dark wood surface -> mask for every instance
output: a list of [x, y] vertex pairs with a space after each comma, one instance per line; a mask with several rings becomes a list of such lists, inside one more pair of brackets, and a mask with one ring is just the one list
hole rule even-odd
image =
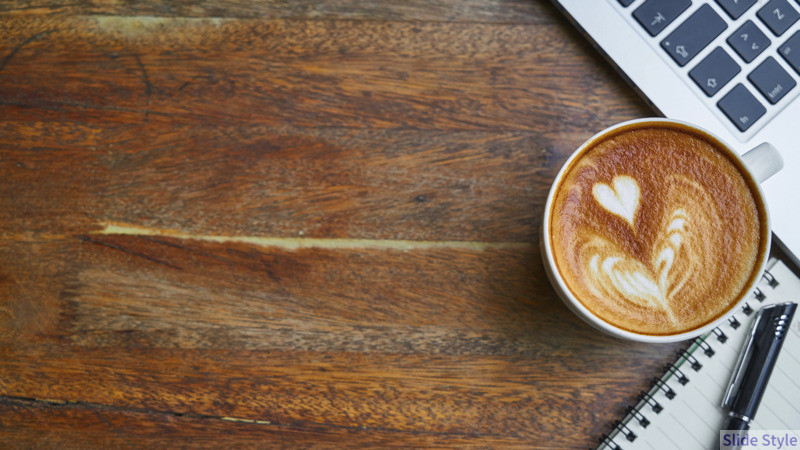
[[605, 337], [585, 326], [558, 301], [543, 274], [538, 236], [543, 204], [552, 178], [569, 153], [594, 132], [617, 122], [653, 113], [549, 2], [528, 0], [336, 1], [21, 1], [0, 2], [0, 441], [12, 447], [201, 446], [391, 446], [590, 447], [682, 345], [638, 345]]

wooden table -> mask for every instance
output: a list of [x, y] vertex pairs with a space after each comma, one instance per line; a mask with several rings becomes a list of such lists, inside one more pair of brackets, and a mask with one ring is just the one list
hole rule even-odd
[[549, 2], [532, 0], [238, 1], [129, 2], [20, 0], [0, 4], [0, 441], [13, 447], [202, 446], [453, 446], [590, 447], [683, 345], [642, 345], [606, 338], [581, 323], [555, 296], [544, 275], [538, 244], [543, 202], [556, 171], [574, 148], [596, 131], [623, 120], [653, 113]]

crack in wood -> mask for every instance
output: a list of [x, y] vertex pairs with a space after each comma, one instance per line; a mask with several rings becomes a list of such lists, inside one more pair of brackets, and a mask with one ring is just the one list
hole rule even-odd
[[153, 87], [149, 77], [147, 69], [143, 62], [138, 54], [133, 54], [134, 58], [141, 73], [142, 82], [143, 82], [145, 90], [146, 105], [144, 119], [148, 120], [150, 112], [150, 109], [152, 94]]
[[146, 227], [136, 225], [106, 222], [102, 224], [104, 228], [92, 234], [100, 235], [154, 236], [222, 243], [232, 242], [252, 244], [265, 247], [275, 247], [291, 250], [310, 248], [333, 249], [367, 249], [408, 251], [415, 250], [440, 249], [459, 249], [475, 251], [483, 251], [493, 249], [525, 249], [533, 247], [531, 243], [521, 242], [452, 241], [439, 241], [380, 239], [326, 238], [241, 236], [193, 234], [181, 231]]
[[0, 72], [2, 72], [11, 60], [16, 54], [20, 49], [32, 42], [52, 32], [48, 30], [37, 33], [31, 36], [13, 48], [11, 52], [4, 58], [0, 62]]
[[81, 401], [73, 401], [61, 399], [39, 399], [30, 397], [16, 396], [0, 395], [0, 404], [23, 406], [73, 407], [114, 412], [145, 414], [155, 414], [189, 418], [193, 419], [216, 420], [231, 422], [265, 425], [275, 425], [271, 421], [255, 419], [192, 413], [186, 413], [170, 411], [158, 410], [110, 405]]

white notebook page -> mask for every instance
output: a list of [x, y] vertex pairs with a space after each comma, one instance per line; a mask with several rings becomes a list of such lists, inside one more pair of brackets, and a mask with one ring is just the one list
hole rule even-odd
[[[717, 333], [711, 333], [695, 340], [685, 356], [678, 357], [673, 369], [666, 371], [661, 378], [663, 384], [659, 383], [649, 391], [650, 397], [635, 405], [637, 412], [626, 416], [597, 449], [656, 449], [673, 448], [707, 450], [716, 444], [724, 418], [721, 403], [735, 364], [759, 307], [766, 305], [791, 301], [800, 303], [800, 280], [784, 263], [772, 259], [768, 266], [768, 275], [760, 280], [756, 291], [745, 300], [753, 311], [748, 315], [741, 309], [732, 316], [740, 325], [735, 329], [729, 321], [716, 329], [728, 338], [723, 344]], [[751, 426], [751, 430], [800, 430], [800, 317], [795, 317], [769, 382], [767, 389]], [[684, 384], [680, 382], [681, 374], [689, 381]], [[659, 413], [654, 412], [656, 404], [662, 408]], [[647, 426], [642, 425], [641, 418], [649, 422]], [[695, 370], [692, 362], [702, 366]], [[776, 282], [770, 282], [770, 274]], [[674, 395], [670, 399], [670, 390]]]

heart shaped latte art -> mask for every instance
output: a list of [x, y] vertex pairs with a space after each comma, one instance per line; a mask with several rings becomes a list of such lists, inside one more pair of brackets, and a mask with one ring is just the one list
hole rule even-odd
[[[674, 206], [661, 218], [649, 245], [649, 252], [638, 257], [627, 252], [619, 243], [597, 234], [581, 245], [581, 257], [584, 273], [590, 276], [589, 286], [594, 295], [624, 309], [629, 305], [635, 305], [662, 313], [668, 322], [677, 323], [673, 301], [693, 276], [703, 276], [699, 268], [710, 263], [705, 259], [712, 253], [706, 246], [715, 244], [702, 236], [698, 231], [721, 221], [710, 195], [697, 183], [682, 177], [669, 177], [664, 181], [667, 187], [665, 201]], [[639, 189], [635, 180], [627, 176], [618, 176], [613, 179], [614, 190], [602, 183], [595, 184], [593, 192], [595, 198], [606, 210], [623, 218], [631, 224], [638, 205]], [[692, 202], [683, 202], [687, 198], [693, 198]]]
[[640, 193], [640, 189], [636, 180], [629, 176], [623, 175], [618, 175], [612, 181], [612, 187], [604, 183], [597, 183], [593, 186], [592, 193], [596, 201], [607, 211], [624, 219], [632, 226], [634, 226], [634, 217], [639, 205]]
[[595, 291], [602, 295], [615, 295], [634, 303], [664, 311], [671, 322], [676, 322], [669, 301], [686, 283], [691, 272], [685, 265], [682, 271], [673, 272], [672, 269], [678, 255], [682, 254], [690, 233], [689, 218], [685, 210], [679, 208], [672, 212], [665, 224], [661, 234], [654, 247], [652, 257], [648, 265], [617, 250], [608, 251], [613, 245], [600, 239], [594, 243], [599, 251], [591, 256], [589, 263], [590, 272], [599, 285], [595, 289], [601, 288], [603, 292]]

